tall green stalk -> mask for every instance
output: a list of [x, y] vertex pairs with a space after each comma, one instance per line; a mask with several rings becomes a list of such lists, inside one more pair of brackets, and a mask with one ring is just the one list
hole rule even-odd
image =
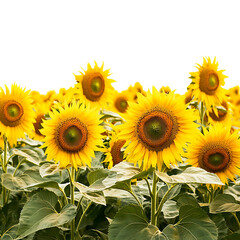
[[157, 183], [158, 179], [155, 171], [157, 170], [154, 170], [153, 173], [153, 182], [152, 186], [151, 199], [151, 223], [152, 225], [156, 225], [156, 213], [157, 197]]
[[[4, 155], [3, 153], [4, 157], [3, 155], [2, 167], [3, 173], [7, 173], [7, 139], [5, 135], [3, 136], [4, 142]], [[2, 188], [2, 202], [3, 206], [4, 206], [6, 202], [6, 198], [7, 194], [6, 189], [3, 185]]]
[[[70, 190], [71, 200], [71, 204], [75, 205], [74, 194], [74, 190], [75, 186], [74, 188], [75, 176], [75, 171], [74, 167], [71, 167], [71, 175], [69, 176], [70, 180]], [[71, 240], [75, 240], [75, 219], [74, 217], [71, 223]]]

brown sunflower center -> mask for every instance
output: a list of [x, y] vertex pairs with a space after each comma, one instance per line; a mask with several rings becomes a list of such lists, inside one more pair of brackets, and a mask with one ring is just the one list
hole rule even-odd
[[127, 140], [123, 140], [121, 139], [114, 142], [114, 143], [111, 149], [111, 153], [113, 164], [113, 166], [123, 161], [123, 151], [121, 151], [122, 148], [126, 141]]
[[209, 112], [210, 117], [214, 120], [217, 121], [222, 121], [226, 118], [228, 109], [227, 103], [225, 102], [223, 102], [222, 105], [225, 109], [226, 110], [221, 109], [217, 109], [218, 113], [218, 116], [216, 116], [216, 113], [215, 115], [214, 111]]
[[71, 118], [65, 120], [59, 124], [56, 131], [55, 138], [57, 143], [61, 148], [63, 150], [69, 152], [76, 152], [82, 149], [86, 144], [88, 137], [88, 132], [86, 126], [79, 119], [75, 118]]
[[42, 122], [43, 118], [44, 120], [44, 114], [41, 114], [37, 116], [36, 121], [33, 125], [34, 125], [35, 133], [39, 135], [43, 136], [41, 132], [40, 133], [40, 129], [42, 129], [42, 124], [41, 126]]
[[105, 84], [103, 76], [99, 73], [95, 73], [91, 74], [84, 76], [82, 83], [83, 93], [86, 97], [88, 99], [92, 101], [98, 101], [104, 92], [105, 88]]
[[225, 147], [223, 143], [219, 142], [214, 142], [216, 143], [210, 143], [202, 148], [199, 157], [199, 161], [200, 167], [210, 172], [217, 173], [215, 172], [220, 172], [227, 168], [231, 160], [232, 154], [231, 156], [231, 152]]
[[165, 109], [155, 108], [154, 109], [146, 113], [141, 117], [140, 118], [137, 125], [137, 133], [139, 138], [144, 145], [150, 150], [156, 151], [160, 151], [167, 147], [169, 147], [175, 138], [178, 131], [178, 125], [176, 117], [169, 111]]
[[114, 105], [115, 103], [115, 107], [119, 110], [118, 111], [122, 113], [126, 112], [126, 111], [128, 107], [127, 99], [123, 97], [120, 97], [116, 99]]
[[217, 74], [213, 71], [206, 69], [205, 69], [201, 71], [200, 76], [199, 87], [201, 91], [206, 93], [208, 95], [214, 95], [219, 86], [219, 79]]
[[14, 127], [20, 124], [19, 123], [19, 122], [24, 113], [22, 105], [18, 102], [14, 100], [10, 100], [6, 102], [1, 110], [0, 119], [6, 126]]

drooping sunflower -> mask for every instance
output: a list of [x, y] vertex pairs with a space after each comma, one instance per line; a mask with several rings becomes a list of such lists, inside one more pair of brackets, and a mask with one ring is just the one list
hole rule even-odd
[[45, 142], [42, 146], [42, 148], [46, 147], [47, 160], [55, 159], [56, 162], [60, 162], [60, 167], [64, 168], [72, 166], [76, 169], [79, 166], [91, 165], [91, 157], [94, 157], [94, 151], [98, 149], [98, 145], [101, 146], [102, 145], [101, 134], [103, 131], [102, 127], [99, 124], [101, 123], [99, 119], [98, 111], [88, 106], [81, 105], [78, 103], [73, 102], [72, 104], [65, 104], [64, 108], [61, 107], [57, 110], [53, 109], [53, 111], [48, 113], [51, 119], [47, 120], [43, 120], [42, 127], [43, 127], [40, 131], [45, 137]]
[[104, 108], [106, 105], [111, 99], [113, 92], [114, 89], [111, 84], [116, 81], [108, 78], [110, 74], [109, 71], [111, 70], [103, 70], [103, 63], [101, 67], [98, 67], [97, 63], [95, 61], [95, 64], [93, 68], [92, 68], [90, 64], [88, 62], [87, 69], [87, 70], [83, 72], [80, 72], [80, 75], [75, 75], [74, 73], [75, 78], [78, 83], [75, 86], [76, 92], [79, 96], [79, 99], [85, 104], [89, 104], [94, 107], [100, 108]]
[[226, 70], [218, 70], [218, 62], [216, 62], [216, 57], [211, 64], [211, 60], [208, 56], [208, 58], [203, 58], [203, 65], [197, 64], [197, 67], [195, 67], [199, 70], [196, 72], [190, 72], [191, 76], [192, 82], [189, 86], [189, 88], [193, 90], [192, 95], [196, 100], [201, 101], [206, 105], [207, 109], [209, 109], [216, 104], [219, 105], [223, 102], [226, 92], [226, 90], [221, 87], [225, 84], [225, 78], [228, 78], [222, 72]]
[[109, 148], [106, 148], [105, 151], [106, 153], [106, 157], [104, 161], [103, 162], [109, 163], [108, 166], [109, 169], [116, 165], [124, 160], [124, 156], [122, 148], [126, 142], [127, 141], [123, 139], [119, 139], [116, 133], [113, 132], [113, 133], [109, 142]]
[[221, 181], [225, 184], [229, 181], [227, 179], [235, 180], [236, 175], [240, 175], [240, 143], [237, 132], [230, 133], [231, 126], [224, 125], [217, 123], [214, 125], [209, 127], [209, 132], [204, 127], [204, 135], [200, 133], [195, 137], [191, 143], [188, 148], [187, 158], [189, 159], [186, 161], [195, 167], [200, 167], [204, 169], [209, 172], [217, 174]]
[[2, 135], [6, 136], [11, 147], [16, 143], [18, 138], [25, 138], [25, 133], [30, 132], [33, 128], [33, 124], [35, 121], [35, 115], [32, 104], [32, 100], [30, 97], [30, 90], [26, 91], [15, 84], [11, 84], [11, 93], [7, 86], [5, 86], [6, 92], [0, 87], [0, 128]]
[[126, 122], [119, 127], [121, 129], [120, 136], [126, 140], [126, 145], [125, 153], [128, 153], [126, 160], [137, 163], [145, 169], [157, 165], [160, 171], [163, 163], [164, 162], [168, 168], [172, 164], [176, 164], [177, 160], [182, 162], [180, 154], [183, 153], [183, 148], [186, 144], [194, 135], [197, 130], [194, 121], [194, 116], [191, 109], [187, 110], [181, 97], [171, 92], [169, 94], [161, 93], [153, 87], [152, 92], [148, 91], [146, 98], [142, 94], [138, 94], [138, 104], [129, 102], [129, 107], [126, 116]]

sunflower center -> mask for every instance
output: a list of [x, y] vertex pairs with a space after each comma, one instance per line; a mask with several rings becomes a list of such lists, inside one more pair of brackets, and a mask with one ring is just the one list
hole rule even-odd
[[71, 119], [67, 119], [60, 123], [58, 127], [57, 128], [55, 137], [56, 141], [61, 148], [65, 151], [70, 152], [76, 152], [82, 149], [86, 144], [88, 137], [88, 132], [86, 126], [79, 119], [75, 118], [69, 118]]
[[216, 91], [219, 86], [219, 80], [218, 75], [214, 72], [206, 69], [202, 71], [201, 70], [200, 77], [199, 86], [200, 90], [204, 92], [208, 95], [214, 95]]
[[167, 147], [169, 147], [175, 138], [178, 131], [178, 126], [176, 118], [175, 118], [171, 112], [165, 109], [155, 108], [149, 112], [145, 113], [139, 120], [137, 126], [137, 130], [138, 136], [142, 143], [150, 150], [156, 151], [160, 151]]
[[86, 97], [88, 99], [92, 101], [98, 101], [104, 92], [105, 87], [105, 83], [103, 77], [100, 73], [95, 73], [88, 75], [84, 76], [82, 83], [83, 93]]
[[22, 105], [18, 102], [14, 100], [9, 100], [9, 101], [5, 103], [2, 110], [1, 109], [0, 120], [7, 126], [13, 127], [18, 125], [20, 120], [24, 113]]
[[124, 97], [120, 97], [116, 99], [115, 102], [115, 106], [118, 110], [118, 111], [122, 113], [126, 112], [126, 111], [128, 107], [127, 99], [124, 98]]
[[199, 157], [199, 163], [201, 168], [203, 168], [208, 171], [214, 173], [222, 171], [227, 168], [231, 160], [232, 156], [231, 152], [226, 148], [223, 143], [219, 142], [213, 142], [215, 143], [210, 143], [202, 148]]
[[126, 141], [127, 140], [123, 140], [121, 139], [114, 142], [114, 143], [111, 149], [111, 153], [113, 164], [113, 166], [123, 161], [123, 151], [121, 151], [122, 148]]
[[44, 118], [44, 114], [41, 114], [37, 116], [36, 121], [33, 125], [34, 125], [35, 132], [39, 135], [43, 136], [40, 131], [41, 128], [42, 130], [42, 124], [41, 126], [42, 122], [42, 121]]
[[224, 159], [224, 156], [220, 153], [215, 153], [210, 155], [209, 156], [208, 160], [209, 164], [210, 164], [214, 166], [218, 166], [223, 163]]

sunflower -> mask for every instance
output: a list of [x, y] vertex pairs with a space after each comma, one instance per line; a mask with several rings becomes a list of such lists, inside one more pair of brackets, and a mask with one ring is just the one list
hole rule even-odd
[[138, 98], [137, 95], [138, 97], [138, 93], [140, 93], [145, 96], [146, 96], [146, 92], [143, 89], [142, 85], [138, 82], [136, 82], [133, 87], [131, 84], [126, 91], [128, 91], [132, 97], [132, 100], [136, 102], [137, 102]]
[[95, 65], [93, 69], [89, 63], [87, 66], [87, 70], [83, 72], [80, 72], [81, 75], [75, 75], [75, 78], [78, 83], [75, 86], [76, 92], [79, 96], [79, 99], [85, 104], [91, 104], [91, 106], [99, 108], [104, 108], [106, 105], [111, 99], [113, 90], [114, 90], [111, 84], [116, 81], [107, 77], [110, 75], [109, 70], [103, 70], [103, 63], [101, 67], [98, 67], [97, 63], [95, 61]]
[[74, 102], [69, 105], [66, 103], [63, 109], [61, 106], [58, 110], [53, 109], [53, 111], [48, 113], [51, 119], [47, 120], [43, 120], [42, 127], [43, 127], [40, 131], [45, 137], [45, 142], [42, 146], [42, 148], [46, 147], [47, 160], [55, 159], [56, 162], [60, 161], [60, 167], [64, 168], [72, 166], [76, 169], [79, 166], [91, 165], [91, 157], [94, 157], [94, 151], [98, 149], [97, 145], [102, 146], [101, 134], [103, 130], [101, 126], [99, 126], [100, 122], [98, 112], [88, 106], [81, 105], [78, 103]]
[[199, 133], [197, 137], [193, 139], [193, 141], [188, 148], [187, 158], [189, 159], [186, 161], [195, 167], [200, 167], [204, 169], [209, 172], [217, 174], [221, 181], [225, 184], [228, 182], [228, 178], [234, 181], [236, 175], [240, 175], [240, 143], [237, 132], [230, 133], [231, 127], [229, 126], [224, 126], [217, 122], [214, 126], [210, 126], [208, 132], [204, 127], [204, 135]]
[[[230, 108], [229, 107], [229, 103], [226, 103], [228, 102], [224, 100], [221, 105], [222, 106], [213, 107], [215, 108], [215, 112], [212, 107], [210, 111], [208, 109], [206, 112], [207, 114], [205, 115], [206, 119], [205, 120], [213, 125], [214, 124], [218, 122], [220, 122], [225, 125], [231, 125], [232, 116], [232, 112]], [[215, 113], [217, 110], [217, 114]]]
[[128, 154], [126, 160], [134, 162], [136, 164], [138, 161], [139, 166], [143, 166], [144, 170], [148, 168], [158, 166], [159, 170], [161, 170], [162, 164], [164, 162], [168, 168], [172, 164], [176, 164], [176, 160], [182, 161], [180, 154], [183, 153], [183, 148], [190, 138], [194, 137], [194, 132], [198, 130], [193, 121], [195, 120], [192, 114], [192, 110], [187, 110], [184, 105], [181, 96], [177, 96], [174, 92], [170, 92], [169, 94], [161, 93], [153, 87], [152, 93], [148, 90], [146, 98], [142, 94], [138, 94], [138, 104], [129, 102], [129, 107], [126, 116], [126, 122], [120, 126], [121, 132], [121, 138], [126, 139], [126, 148], [125, 153]]
[[128, 106], [128, 102], [131, 101], [132, 101], [132, 93], [126, 90], [119, 93], [118, 91], [116, 91], [114, 92], [113, 97], [111, 101], [110, 103], [109, 101], [109, 107], [106, 108], [121, 115], [123, 115], [127, 112]]
[[7, 86], [5, 86], [6, 92], [0, 87], [0, 127], [2, 135], [6, 136], [11, 147], [16, 143], [18, 138], [25, 138], [25, 133], [27, 133], [33, 129], [33, 124], [35, 121], [34, 119], [35, 115], [33, 110], [32, 101], [30, 97], [30, 90], [26, 91], [19, 86], [14, 83], [11, 87], [11, 93]]
[[170, 91], [171, 93], [171, 88], [168, 86], [164, 87], [166, 86], [163, 86], [160, 88], [160, 92], [165, 92], [167, 95]]
[[218, 70], [218, 62], [216, 62], [216, 57], [211, 64], [211, 60], [208, 56], [208, 58], [203, 58], [203, 64], [202, 66], [198, 64], [197, 69], [199, 70], [196, 72], [190, 72], [191, 76], [192, 82], [189, 86], [189, 88], [193, 90], [192, 94], [196, 100], [201, 101], [206, 105], [207, 109], [211, 109], [211, 106], [215, 107], [215, 104], [220, 105], [224, 99], [225, 95], [225, 91], [222, 87], [225, 83], [224, 79], [228, 77], [222, 74], [224, 70]]
[[44, 139], [44, 135], [40, 132], [40, 129], [42, 129], [42, 124], [44, 118], [45, 120], [45, 116], [50, 110], [51, 106], [48, 102], [44, 102], [40, 104], [36, 104], [34, 107], [36, 113], [35, 116], [35, 123], [33, 124], [34, 126], [34, 130], [29, 133], [30, 138], [41, 141]]
[[109, 169], [116, 165], [124, 160], [123, 151], [122, 149], [124, 145], [126, 142], [126, 140], [118, 138], [116, 133], [114, 132], [112, 132], [112, 136], [110, 141], [109, 142], [109, 148], [105, 148], [107, 149], [103, 152], [106, 152], [106, 157], [104, 161], [102, 162], [107, 162], [109, 163], [108, 166]]

